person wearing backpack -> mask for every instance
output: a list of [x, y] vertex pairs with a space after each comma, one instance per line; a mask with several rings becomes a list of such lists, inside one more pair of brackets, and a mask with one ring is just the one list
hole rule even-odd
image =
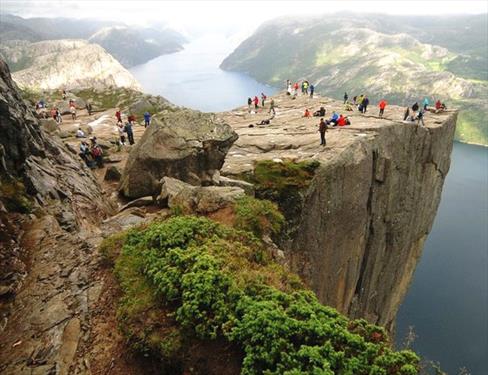
[[100, 146], [96, 143], [95, 142], [92, 146], [91, 150], [91, 154], [96, 163], [99, 168], [102, 168], [104, 164], [103, 161], [103, 152]]
[[150, 124], [151, 116], [149, 112], [147, 110], [144, 114], [145, 128], [147, 128]]

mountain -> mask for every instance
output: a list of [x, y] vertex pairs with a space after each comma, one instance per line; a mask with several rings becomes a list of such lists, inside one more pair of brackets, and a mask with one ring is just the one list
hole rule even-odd
[[[1, 14], [0, 35], [1, 44], [16, 40], [28, 41], [33, 42], [47, 40], [70, 39], [81, 39], [88, 40], [93, 43], [98, 43], [117, 59], [124, 67], [129, 67], [143, 63], [162, 54], [176, 52], [182, 49], [186, 40], [180, 33], [163, 26], [156, 28], [144, 28], [124, 25], [123, 23], [85, 19], [57, 18], [24, 18], [11, 15]], [[16, 67], [12, 66], [12, 72]]]
[[175, 32], [170, 30], [166, 31], [160, 31], [148, 28], [144, 29], [136, 29], [123, 26], [113, 26], [104, 28], [98, 31], [89, 38], [90, 42], [99, 44], [115, 57], [124, 67], [129, 67], [141, 64], [160, 55], [179, 51], [183, 49], [182, 44], [185, 40], [182, 36]]
[[282, 87], [286, 79], [294, 80], [307, 78], [317, 86], [317, 90], [340, 99], [346, 90], [351, 96], [367, 93], [374, 102], [384, 97], [398, 104], [407, 105], [426, 96], [444, 101], [450, 106], [461, 107], [457, 131], [457, 139], [469, 142], [488, 144], [488, 128], [486, 124], [488, 110], [487, 35], [487, 16], [445, 17], [432, 21], [422, 17], [400, 17], [373, 15], [364, 16], [345, 14], [338, 14], [302, 19], [281, 18], [265, 23], [221, 63], [223, 69], [247, 73], [261, 81]]
[[13, 78], [20, 87], [37, 90], [54, 89], [60, 88], [73, 89], [96, 87], [103, 88], [111, 86], [132, 88], [141, 91], [141, 87], [134, 77], [116, 60], [99, 45], [89, 43], [83, 40], [54, 40], [31, 43], [27, 42], [12, 42], [0, 47], [0, 54], [20, 69], [13, 73]]

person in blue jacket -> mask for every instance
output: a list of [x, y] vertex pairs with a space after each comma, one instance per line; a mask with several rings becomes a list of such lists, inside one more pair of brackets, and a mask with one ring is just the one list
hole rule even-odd
[[337, 124], [338, 118], [339, 120], [339, 115], [334, 111], [329, 121], [330, 124], [332, 124], [332, 126], [336, 126]]
[[423, 104], [424, 110], [427, 110], [428, 104], [429, 106], [429, 101], [428, 97], [425, 97], [423, 101]]
[[149, 112], [147, 110], [144, 114], [144, 117], [145, 127], [148, 127], [150, 124], [151, 116]]

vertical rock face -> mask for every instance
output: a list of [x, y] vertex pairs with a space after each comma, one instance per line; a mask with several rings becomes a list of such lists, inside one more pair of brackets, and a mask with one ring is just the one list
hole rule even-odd
[[370, 321], [392, 328], [397, 311], [406, 292], [422, 250], [425, 239], [431, 228], [440, 200], [443, 183], [449, 167], [457, 113], [452, 113], [442, 124], [425, 129], [414, 126], [390, 126], [377, 129], [377, 135], [367, 141], [354, 143], [332, 158], [323, 161], [306, 195], [301, 219], [296, 236], [289, 245], [288, 251], [293, 269], [298, 272], [308, 281], [323, 303], [337, 307], [341, 311], [353, 317], [364, 317]]

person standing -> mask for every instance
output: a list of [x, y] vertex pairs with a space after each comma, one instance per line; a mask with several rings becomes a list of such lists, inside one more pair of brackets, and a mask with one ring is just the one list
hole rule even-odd
[[252, 111], [251, 110], [252, 101], [251, 97], [248, 97], [247, 103], [248, 105], [248, 112]]
[[147, 110], [144, 114], [145, 129], [146, 128], [150, 125], [151, 116], [149, 112]]
[[255, 95], [253, 102], [254, 100], [254, 106], [256, 110], [258, 109], [259, 101], [258, 97], [256, 96]]
[[425, 97], [423, 101], [423, 109], [426, 111], [429, 104], [429, 100], [428, 97]]
[[120, 124], [117, 125], [117, 130], [119, 135], [120, 141], [119, 141], [121, 146], [125, 145], [125, 131], [124, 127], [121, 122]]
[[73, 122], [75, 119], [76, 121], [76, 108], [73, 102], [70, 107], [70, 110], [72, 117]]
[[362, 100], [363, 109], [363, 113], [366, 113], [367, 111], [367, 107], [369, 104], [369, 99], [368, 97], [364, 97], [363, 102]]
[[119, 109], [118, 108], [115, 114], [115, 116], [117, 120], [117, 125], [122, 125], [122, 118], [121, 113]]
[[92, 107], [91, 103], [87, 102], [86, 104], [86, 108], [89, 116], [91, 116], [92, 112]]
[[344, 94], [343, 100], [344, 98], [344, 103], [342, 104], [346, 104], [346, 103], [348, 99], [348, 95], [346, 91]]
[[130, 145], [132, 145], [135, 143], [134, 140], [132, 124], [132, 122], [130, 121], [126, 123], [124, 131], [128, 134], [127, 135]]
[[273, 98], [272, 97], [270, 104], [270, 108], [268, 113], [274, 112], [273, 113], [274, 116], [276, 114], [275, 109], [275, 102]]
[[380, 110], [379, 111], [379, 117], [382, 117], [384, 113], [385, 107], [386, 109], [387, 101], [384, 99], [383, 99], [379, 102], [379, 106], [378, 104]]
[[420, 122], [425, 128], [424, 117], [424, 111], [422, 110], [421, 109], [418, 113], [417, 117], [418, 123], [417, 121], [417, 125], [420, 125]]
[[321, 141], [320, 145], [325, 146], [326, 144], [325, 132], [327, 131], [327, 125], [322, 117], [320, 120], [319, 126], [319, 130], [321, 139]]
[[267, 98], [267, 96], [263, 93], [261, 93], [261, 100], [262, 106], [264, 109], [265, 105], [265, 101]]
[[313, 98], [315, 88], [313, 84], [311, 84], [310, 87], [310, 98]]

